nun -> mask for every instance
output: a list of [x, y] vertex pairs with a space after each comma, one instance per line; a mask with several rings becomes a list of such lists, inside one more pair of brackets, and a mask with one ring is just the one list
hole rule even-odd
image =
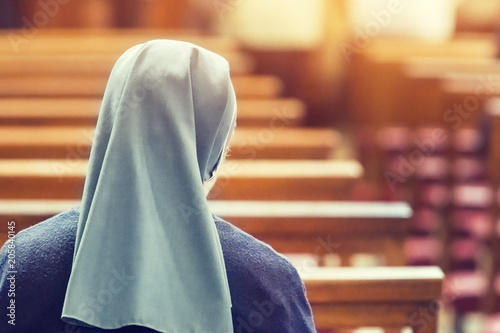
[[[9, 267], [9, 251], [5, 245], [0, 253], [0, 307], [5, 312], [14, 299], [14, 326], [5, 315], [0, 323], [0, 332], [30, 332], [51, 333], [74, 332], [145, 332], [184, 333], [315, 332], [311, 310], [306, 298], [303, 284], [293, 266], [270, 247], [210, 213], [206, 195], [227, 152], [228, 142], [236, 126], [236, 100], [227, 61], [214, 53], [189, 43], [166, 40], [155, 40], [131, 48], [120, 57], [110, 75], [99, 114], [81, 205], [18, 233], [11, 245], [15, 246], [15, 274]], [[15, 281], [15, 298], [9, 296], [13, 277]]]

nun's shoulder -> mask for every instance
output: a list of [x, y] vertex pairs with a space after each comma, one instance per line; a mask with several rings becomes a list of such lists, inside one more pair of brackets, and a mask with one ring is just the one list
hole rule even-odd
[[[270, 246], [220, 218], [221, 217], [214, 216], [215, 223], [218, 231], [228, 275], [229, 278], [237, 276], [245, 277], [244, 281], [247, 285], [260, 284], [259, 288], [277, 287], [278, 285], [290, 287], [302, 288], [302, 282], [296, 269], [284, 256], [278, 253]], [[236, 281], [242, 281], [239, 279], [233, 279]]]
[[301, 294], [303, 290], [302, 282], [294, 266], [282, 255], [277, 253], [273, 248], [231, 224], [215, 216], [214, 218], [218, 231], [231, 289], [236, 291], [247, 290], [251, 290], [280, 298], [280, 293], [293, 291], [297, 294]]
[[13, 244], [8, 243], [0, 250], [0, 305], [3, 309], [10, 300], [5, 296], [10, 288], [10, 281], [7, 277], [10, 270], [9, 252], [14, 244], [15, 286], [16, 318], [16, 326], [6, 325], [5, 322], [0, 323], [0, 332], [30, 332], [36, 327], [40, 327], [47, 332], [57, 332], [64, 331], [64, 323], [60, 321], [60, 310], [71, 268], [77, 224], [79, 213], [75, 209], [58, 215], [19, 232], [15, 238]]
[[239, 263], [256, 265], [260, 268], [269, 270], [276, 269], [294, 274], [296, 270], [284, 256], [278, 253], [271, 247], [267, 244], [259, 240], [219, 217], [214, 216], [214, 218], [221, 242], [224, 254], [225, 260], [234, 263]]
[[[61, 269], [70, 270], [73, 255], [75, 238], [79, 212], [75, 209], [57, 215], [19, 232], [14, 239], [16, 264], [19, 279], [30, 278], [30, 284], [45, 276], [54, 276], [48, 273], [52, 270], [57, 270]], [[0, 251], [0, 268], [6, 268], [5, 263], [7, 259], [8, 249], [7, 243]], [[35, 267], [37, 274], [32, 274]]]
[[[296, 270], [291, 263], [269, 246], [222, 219], [214, 216], [222, 247], [233, 304], [233, 319], [236, 332], [259, 328], [258, 332], [288, 333], [297, 332], [306, 333], [315, 332], [314, 324], [311, 309], [306, 297], [305, 287]], [[252, 322], [252, 316], [261, 316], [259, 322]]]
[[74, 243], [79, 213], [78, 209], [73, 209], [54, 216], [44, 221], [19, 232], [15, 237], [16, 255], [21, 255], [30, 254], [36, 256], [40, 255], [44, 253], [47, 255], [50, 251], [58, 252], [69, 245], [74, 247]]

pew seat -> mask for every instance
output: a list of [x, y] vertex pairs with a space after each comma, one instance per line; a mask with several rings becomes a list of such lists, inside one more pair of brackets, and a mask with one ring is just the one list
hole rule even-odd
[[[433, 43], [411, 40], [378, 38], [371, 40], [369, 45], [349, 55], [352, 61], [352, 77], [357, 79], [351, 80], [349, 99], [351, 103], [352, 119], [358, 123], [380, 126], [397, 123], [410, 124], [414, 123], [421, 124], [437, 121], [441, 124], [442, 108], [438, 117], [434, 112], [436, 105], [434, 101], [435, 91], [431, 89], [425, 90], [426, 98], [422, 98], [420, 94], [410, 95], [405, 94], [405, 90], [412, 92], [416, 88], [404, 81], [402, 64], [406, 61], [413, 58], [438, 58], [445, 59], [454, 58], [461, 62], [484, 61], [481, 59], [495, 59], [497, 51], [496, 42], [493, 35], [466, 36], [461, 35], [443, 43]], [[452, 67], [451, 64], [442, 67], [443, 70]], [[416, 108], [425, 113], [412, 112]], [[432, 111], [426, 110], [427, 106], [431, 107]]]
[[343, 329], [367, 326], [377, 326], [394, 330], [409, 326], [417, 333], [437, 333], [439, 303], [444, 275], [439, 267], [429, 266], [427, 267], [392, 267], [358, 268], [348, 267], [336, 268], [324, 267], [308, 269], [300, 272], [306, 287], [308, 298], [312, 307], [317, 329]]
[[[47, 126], [60, 125], [95, 126], [101, 102], [100, 98], [45, 98], [0, 98], [0, 124], [22, 126], [26, 125]], [[238, 126], [279, 126], [294, 127], [303, 123], [306, 112], [306, 106], [300, 100], [293, 98], [276, 98], [272, 99], [238, 99]]]
[[496, 74], [485, 73], [485, 74], [473, 76], [449, 76], [441, 80], [439, 89], [442, 95], [442, 104], [445, 109], [454, 107], [452, 105], [461, 105], [463, 110], [461, 115], [452, 117], [448, 117], [450, 125], [457, 127], [463, 127], [476, 128], [485, 116], [484, 111], [487, 101], [500, 96], [500, 87], [499, 83], [500, 75]]
[[[276, 122], [273, 127], [263, 128], [248, 128], [242, 127], [237, 129], [231, 141], [231, 150], [230, 157], [236, 159], [325, 159], [330, 157], [335, 147], [339, 145], [341, 135], [335, 131], [327, 129], [317, 129], [285, 128], [285, 124]], [[94, 127], [58, 127], [0, 126], [0, 158], [56, 158], [63, 159], [68, 156], [79, 158], [88, 158], [94, 134]]]
[[0, 54], [14, 55], [35, 54], [62, 54], [67, 55], [80, 54], [84, 55], [93, 54], [111, 54], [118, 55], [135, 45], [155, 39], [169, 39], [190, 42], [215, 52], [230, 51], [238, 51], [239, 45], [235, 39], [228, 37], [203, 35], [193, 31], [150, 29], [100, 29], [96, 30], [86, 29], [70, 29], [66, 31], [58, 29], [37, 29], [35, 33], [21, 29], [0, 31]]
[[299, 202], [211, 201], [211, 208], [214, 213], [228, 219], [233, 224], [272, 246], [280, 253], [305, 253], [312, 254], [320, 260], [332, 254], [339, 255], [342, 265], [348, 266], [352, 255], [359, 253], [377, 254], [382, 256], [387, 265], [400, 266], [405, 264], [404, 243], [409, 233], [412, 211], [408, 204], [401, 202], [359, 202], [337, 201]]
[[[226, 219], [236, 226], [269, 244], [282, 253], [311, 254], [320, 259], [331, 254], [339, 255], [343, 265], [348, 265], [351, 254], [361, 253], [382, 254], [388, 265], [404, 265], [403, 244], [409, 232], [412, 211], [408, 204], [401, 202], [362, 202], [328, 201], [315, 202], [307, 201], [294, 202], [236, 201], [225, 201], [213, 200], [208, 203], [213, 213]], [[78, 200], [42, 200], [0, 200], [0, 221], [16, 221], [16, 229], [19, 231], [79, 204]], [[7, 233], [6, 226], [1, 225], [0, 233]]]
[[[401, 106], [400, 110], [411, 115], [412, 122], [416, 124], [444, 123], [449, 127], [455, 129], [459, 127], [475, 127], [481, 112], [483, 103], [491, 96], [498, 96], [500, 92], [498, 83], [500, 76], [500, 61], [489, 67], [479, 67], [475, 70], [470, 68], [459, 71], [450, 71], [435, 69], [428, 69], [412, 68], [406, 70], [405, 84], [402, 88], [400, 100]], [[461, 107], [460, 113], [455, 111], [456, 105]]]
[[437, 333], [439, 301], [444, 275], [438, 267], [387, 267], [359, 268], [345, 267], [339, 268], [323, 267], [315, 268], [311, 267], [306, 270], [299, 270], [307, 291], [307, 296], [312, 308], [316, 327], [321, 330], [352, 328], [367, 326], [378, 326], [394, 330], [409, 326], [416, 332]]
[[[24, 54], [17, 55], [9, 54], [2, 54], [0, 51], [0, 76], [4, 77], [50, 75], [52, 76], [73, 77], [89, 76], [102, 77], [108, 77], [114, 64], [118, 58], [119, 54]], [[250, 57], [242, 53], [235, 51], [221, 51], [217, 52], [222, 56], [229, 62], [232, 75], [244, 74], [249, 73], [253, 70], [253, 63]]]
[[[107, 77], [74, 77], [40, 76], [33, 77], [29, 76], [4, 77], [0, 77], [0, 97], [92, 97], [97, 98], [102, 97], [107, 83]], [[283, 89], [281, 81], [276, 77], [268, 75], [243, 75], [232, 78], [232, 82], [237, 96], [239, 98], [257, 97], [262, 98], [272, 98], [281, 95]]]
[[[211, 199], [252, 200], [335, 200], [346, 199], [352, 186], [363, 175], [363, 167], [355, 160], [320, 160], [316, 161], [298, 160], [231, 160], [224, 163], [218, 173], [218, 179], [211, 193]], [[56, 199], [77, 199], [81, 198], [88, 161], [69, 158], [60, 160], [32, 160], [6, 159], [0, 161], [0, 198], [7, 199], [33, 199], [37, 198]]]

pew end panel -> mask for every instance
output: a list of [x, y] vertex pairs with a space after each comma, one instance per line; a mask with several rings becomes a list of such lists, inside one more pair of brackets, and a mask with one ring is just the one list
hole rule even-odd
[[307, 294], [312, 307], [318, 329], [347, 328], [352, 328], [364, 326], [380, 326], [386, 328], [401, 328], [407, 326], [411, 326], [415, 332], [437, 333], [439, 303], [444, 275], [438, 267], [378, 267], [376, 268], [312, 268], [301, 273], [306, 286]]

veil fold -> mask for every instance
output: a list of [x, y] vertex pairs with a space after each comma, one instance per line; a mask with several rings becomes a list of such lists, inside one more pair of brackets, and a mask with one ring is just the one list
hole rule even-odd
[[228, 63], [221, 56], [189, 43], [166, 40], [155, 40], [133, 47], [123, 54], [114, 66], [107, 85], [100, 112], [85, 184], [75, 246], [73, 265], [63, 306], [62, 319], [73, 324], [110, 329], [131, 325], [143, 326], [162, 332], [197, 332], [233, 333], [230, 296], [220, 242], [203, 190], [203, 182], [211, 177], [220, 162], [226, 143], [235, 126], [236, 100], [230, 78]]

